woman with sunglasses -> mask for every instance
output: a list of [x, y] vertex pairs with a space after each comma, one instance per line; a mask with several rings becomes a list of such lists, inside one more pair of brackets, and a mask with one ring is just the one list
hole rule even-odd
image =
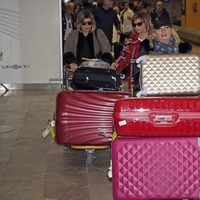
[[[124, 45], [119, 57], [112, 65], [112, 66], [116, 68], [127, 76], [128, 74], [128, 84], [130, 89], [131, 87], [131, 78], [133, 78], [134, 90], [136, 93], [139, 89], [139, 69], [137, 65], [136, 59], [140, 57], [149, 53], [150, 46], [149, 44], [153, 37], [153, 31], [151, 22], [151, 18], [149, 14], [145, 12], [140, 12], [133, 16], [132, 23], [134, 30], [130, 36], [128, 40]], [[133, 77], [130, 77], [130, 67], [131, 63], [133, 63], [133, 72], [131, 72], [132, 75], [133, 73]]]
[[78, 14], [77, 19], [76, 25], [77, 29], [72, 31], [66, 40], [64, 48], [64, 64], [68, 64], [73, 72], [74, 71], [75, 71], [78, 65], [79, 65], [84, 61], [88, 59], [92, 59], [97, 58], [102, 59], [102, 60], [111, 64], [112, 62], [111, 47], [109, 42], [103, 31], [100, 29], [96, 29], [96, 24], [92, 13], [88, 10], [83, 10]]

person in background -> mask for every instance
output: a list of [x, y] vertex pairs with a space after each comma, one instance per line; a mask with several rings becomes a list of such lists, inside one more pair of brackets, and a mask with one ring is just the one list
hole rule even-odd
[[75, 5], [74, 3], [74, 16], [75, 22], [79, 13], [82, 9], [82, 7], [80, 3], [76, 3]]
[[93, 5], [92, 1], [86, 0], [82, 0], [82, 9], [91, 11], [91, 13], [93, 9]]
[[154, 22], [153, 26], [155, 30], [155, 38], [153, 44], [153, 53], [158, 54], [164, 54], [183, 53], [190, 53], [192, 49], [192, 45], [186, 42], [182, 42], [179, 37], [175, 30], [172, 28], [172, 24], [170, 18], [165, 15], [164, 15]]
[[126, 2], [124, 4], [124, 8], [121, 12], [120, 14], [121, 22], [121, 30], [122, 32], [120, 36], [120, 42], [123, 43], [125, 39], [127, 39], [129, 37], [133, 30], [132, 22], [132, 18], [134, 14], [132, 10], [130, 9], [129, 4], [130, 3]]
[[128, 85], [130, 89], [131, 87], [131, 81], [132, 77], [128, 76], [130, 75], [130, 66], [133, 61], [134, 61], [134, 65], [132, 75], [133, 73], [133, 78], [134, 92], [137, 92], [139, 89], [139, 68], [138, 68], [136, 60], [141, 56], [145, 55], [149, 53], [150, 45], [150, 41], [152, 40], [153, 36], [153, 31], [152, 27], [151, 18], [149, 14], [145, 12], [141, 12], [133, 16], [132, 23], [134, 30], [132, 34], [130, 36], [128, 40], [124, 45], [123, 49], [120, 54], [119, 58], [112, 64], [112, 67], [116, 68], [116, 69], [125, 74], [128, 79]]
[[71, 31], [75, 29], [75, 19], [73, 13], [74, 6], [73, 3], [70, 2], [66, 4], [65, 7], [64, 21], [63, 25], [64, 37], [64, 41], [66, 41], [66, 39], [70, 33]]
[[64, 50], [64, 64], [68, 64], [72, 71], [75, 71], [77, 67], [78, 66], [86, 59], [92, 59], [97, 58], [102, 59], [102, 60], [111, 64], [113, 59], [111, 53], [111, 46], [107, 38], [104, 33], [101, 29], [96, 29], [96, 25], [94, 17], [92, 13], [88, 10], [82, 10], [78, 15], [76, 25], [77, 29], [72, 31], [69, 35], [65, 43]]
[[160, 20], [159, 19], [163, 16], [170, 18], [169, 14], [165, 7], [164, 6], [163, 1], [161, 0], [157, 0], [159, 1], [156, 1], [155, 7], [153, 9], [150, 14], [151, 15], [152, 23], [157, 23], [155, 22]]
[[150, 4], [142, 2], [140, 2], [139, 5], [139, 12], [145, 12], [150, 13], [150, 5], [149, 7]]
[[140, 10], [140, 4], [139, 0], [134, 0], [132, 3], [132, 7], [131, 8], [134, 13], [135, 14], [139, 12]]
[[[113, 25], [113, 33], [112, 40], [112, 44], [117, 43], [119, 43], [120, 37], [120, 36], [117, 31], [116, 27]], [[113, 9], [117, 14], [118, 19], [121, 23], [120, 14], [119, 16], [120, 11], [118, 6], [117, 5], [113, 7]]]
[[94, 9], [93, 13], [95, 17], [97, 28], [101, 28], [107, 37], [111, 45], [112, 45], [113, 27], [114, 24], [116, 28], [118, 33], [120, 34], [121, 33], [120, 28], [120, 23], [117, 16], [116, 12], [113, 9], [113, 0], [103, 0], [103, 1], [102, 5], [98, 5], [96, 9]]

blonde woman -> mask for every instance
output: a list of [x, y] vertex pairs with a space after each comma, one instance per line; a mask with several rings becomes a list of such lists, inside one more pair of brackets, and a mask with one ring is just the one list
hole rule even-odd
[[158, 54], [165, 54], [184, 53], [188, 53], [192, 50], [192, 46], [188, 43], [186, 42], [182, 42], [179, 37], [177, 33], [172, 27], [171, 21], [169, 17], [167, 16], [161, 16], [158, 20], [154, 21], [154, 25], [153, 26], [155, 30], [155, 36], [153, 44], [153, 53]]
[[78, 14], [77, 19], [76, 25], [77, 29], [72, 31], [66, 40], [64, 47], [64, 64], [68, 64], [73, 72], [74, 71], [75, 71], [78, 65], [80, 65], [86, 59], [98, 58], [102, 60], [111, 64], [112, 62], [111, 47], [109, 42], [103, 31], [100, 29], [96, 29], [96, 25], [93, 14], [88, 10], [83, 10]]

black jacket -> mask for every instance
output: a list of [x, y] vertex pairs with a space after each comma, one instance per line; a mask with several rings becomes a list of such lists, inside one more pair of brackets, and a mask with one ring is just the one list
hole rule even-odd
[[160, 20], [158, 19], [162, 16], [166, 16], [165, 17], [170, 19], [170, 17], [168, 12], [164, 7], [161, 13], [160, 14], [159, 16], [157, 12], [155, 7], [150, 14], [153, 25], [155, 22], [155, 21]]
[[117, 30], [120, 30], [120, 23], [119, 21], [116, 13], [113, 9], [105, 10], [102, 6], [98, 6], [97, 8], [93, 10], [93, 13], [95, 17], [96, 23], [97, 28], [99, 28], [103, 30], [108, 39], [110, 43], [111, 44], [112, 44], [113, 26], [114, 25], [115, 25]]

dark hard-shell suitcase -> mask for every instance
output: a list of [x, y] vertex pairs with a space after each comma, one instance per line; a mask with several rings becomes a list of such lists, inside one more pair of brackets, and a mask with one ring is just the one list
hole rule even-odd
[[118, 100], [115, 105], [114, 112], [114, 125], [117, 135], [124, 136], [200, 136], [200, 98], [188, 97], [181, 97], [173, 98], [168, 97], [164, 98], [129, 98], [122, 100]]
[[200, 140], [196, 137], [158, 137], [154, 138], [150, 137], [144, 137], [142, 138], [118, 138], [112, 142], [112, 150], [113, 194], [115, 200], [122, 200], [161, 199], [196, 199], [200, 198]]
[[106, 92], [85, 91], [81, 90], [81, 91], [76, 90], [74, 91], [61, 91], [57, 96], [56, 102], [55, 125], [56, 142], [59, 144], [68, 145], [105, 145], [109, 144], [112, 139], [113, 126], [112, 123], [112, 118], [115, 101], [122, 98], [128, 97], [130, 95], [128, 93], [105, 91]]
[[121, 91], [123, 86], [122, 83], [121, 74], [115, 70], [111, 69], [103, 69], [86, 67], [80, 68], [78, 68], [74, 73], [72, 80], [72, 88], [74, 89], [93, 90], [97, 90], [101, 89], [104, 90], [117, 91]]
[[171, 96], [200, 95], [200, 58], [198, 55], [190, 54], [169, 54], [165, 55], [163, 54], [161, 55], [147, 55], [146, 62], [142, 64], [140, 72], [141, 72], [141, 88], [145, 93], [145, 95], [150, 96]]

